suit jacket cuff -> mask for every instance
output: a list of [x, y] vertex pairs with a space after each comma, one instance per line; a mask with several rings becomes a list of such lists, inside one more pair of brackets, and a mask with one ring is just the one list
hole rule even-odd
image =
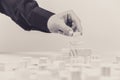
[[43, 9], [39, 7], [35, 7], [29, 16], [28, 16], [30, 24], [32, 25], [32, 30], [39, 30], [44, 32], [48, 32], [49, 33], [50, 32], [47, 26], [47, 23], [49, 19], [52, 15], [53, 15], [55, 14], [51, 12]]

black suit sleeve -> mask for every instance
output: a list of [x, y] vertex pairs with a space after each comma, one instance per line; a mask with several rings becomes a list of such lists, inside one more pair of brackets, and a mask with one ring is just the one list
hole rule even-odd
[[45, 32], [49, 32], [48, 28], [47, 27], [47, 23], [49, 18], [53, 15], [55, 14], [51, 12], [43, 9], [39, 7], [39, 6], [35, 0], [0, 0], [0, 12], [7, 15], [8, 16], [19, 25], [25, 30], [29, 31], [30, 30], [36, 30]]

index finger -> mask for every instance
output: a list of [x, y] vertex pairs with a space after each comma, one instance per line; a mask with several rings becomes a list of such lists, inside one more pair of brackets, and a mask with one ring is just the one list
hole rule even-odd
[[74, 25], [73, 25], [76, 29], [76, 31], [80, 32], [82, 35], [82, 28], [80, 19], [79, 19], [73, 11], [70, 11], [68, 14], [71, 16], [72, 20]]

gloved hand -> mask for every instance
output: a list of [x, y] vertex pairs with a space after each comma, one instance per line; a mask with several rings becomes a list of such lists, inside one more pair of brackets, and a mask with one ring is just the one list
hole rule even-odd
[[49, 31], [53, 33], [58, 33], [69, 36], [72, 36], [74, 32], [80, 32], [81, 36], [82, 34], [82, 28], [80, 20], [75, 14], [71, 9], [71, 11], [67, 11], [62, 13], [56, 14], [50, 17], [48, 21], [48, 25], [47, 23]]

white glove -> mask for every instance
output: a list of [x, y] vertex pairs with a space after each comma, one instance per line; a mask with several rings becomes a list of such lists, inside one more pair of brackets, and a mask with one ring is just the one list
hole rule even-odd
[[58, 33], [69, 36], [73, 36], [73, 33], [76, 32], [80, 32], [81, 36], [82, 34], [82, 28], [80, 20], [75, 14], [71, 9], [71, 11], [67, 11], [62, 13], [56, 14], [50, 17], [49, 21], [48, 19], [48, 25], [47, 23], [49, 31], [53, 33]]

